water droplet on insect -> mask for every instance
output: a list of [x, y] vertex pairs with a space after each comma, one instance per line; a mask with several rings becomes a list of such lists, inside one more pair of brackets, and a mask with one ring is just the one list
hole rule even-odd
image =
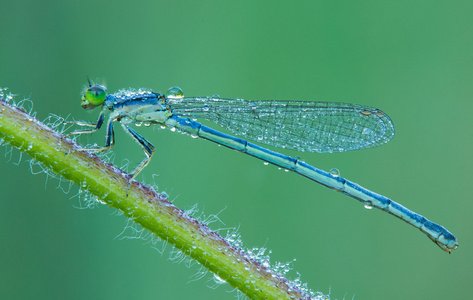
[[218, 99], [221, 97], [217, 94], [215, 94], [211, 97], [214, 99]]
[[381, 118], [384, 118], [384, 113], [380, 110], [379, 109], [375, 109], [373, 112], [375, 115]]
[[209, 108], [207, 104], [205, 104], [202, 110], [205, 112], [209, 111]]
[[137, 127], [139, 127], [143, 124], [141, 123], [135, 123], [136, 128]]
[[285, 172], [289, 172], [289, 170], [288, 169], [284, 169]]
[[173, 99], [180, 99], [184, 97], [184, 95], [182, 89], [178, 87], [172, 87], [168, 90], [167, 95], [167, 97]]
[[369, 202], [367, 202], [364, 204], [364, 208], [368, 210], [371, 210], [373, 208], [373, 204]]
[[269, 165], [269, 162], [264, 162], [264, 165]]
[[366, 128], [366, 127], [362, 130], [362, 134], [371, 134], [372, 132], [373, 131], [369, 128]]
[[173, 127], [169, 129], [173, 132], [177, 131], [176, 130], [176, 129], [177, 128]]
[[340, 171], [338, 169], [334, 168], [332, 168], [329, 172], [332, 176], [336, 177], [340, 176]]
[[151, 123], [145, 123], [143, 124], [146, 128], [147, 127], [151, 126]]
[[262, 141], [264, 137], [262, 136], [264, 135], [260, 135], [257, 137], [258, 141]]
[[194, 138], [198, 138], [198, 135], [196, 134], [191, 134], [191, 137]]

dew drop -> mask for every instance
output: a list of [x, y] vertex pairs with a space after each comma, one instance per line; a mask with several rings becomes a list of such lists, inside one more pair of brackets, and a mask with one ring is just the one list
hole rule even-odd
[[375, 115], [381, 118], [384, 118], [384, 113], [378, 109], [375, 109], [374, 112]]
[[218, 275], [214, 274], [214, 280], [218, 283], [226, 283], [226, 281], [220, 277]]
[[364, 204], [364, 208], [368, 210], [371, 210], [373, 208], [373, 204], [369, 202], [367, 202]]
[[182, 99], [184, 96], [182, 89], [178, 87], [172, 87], [168, 90], [167, 94], [167, 98], [174, 99]]
[[264, 162], [264, 165], [269, 165], [269, 162]]
[[332, 176], [336, 177], [340, 176], [340, 171], [338, 169], [334, 168], [332, 168], [329, 172]]

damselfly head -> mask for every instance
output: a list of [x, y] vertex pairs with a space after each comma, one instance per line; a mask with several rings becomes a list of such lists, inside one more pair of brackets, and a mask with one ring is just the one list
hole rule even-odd
[[105, 99], [107, 94], [107, 90], [106, 87], [101, 85], [97, 84], [92, 85], [89, 80], [89, 86], [82, 96], [81, 101], [81, 106], [85, 109], [89, 110], [101, 105], [102, 105]]

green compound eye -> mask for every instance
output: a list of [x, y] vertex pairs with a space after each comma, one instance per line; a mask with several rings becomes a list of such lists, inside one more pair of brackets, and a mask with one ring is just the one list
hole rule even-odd
[[85, 96], [89, 103], [96, 106], [100, 105], [104, 102], [106, 95], [106, 88], [102, 86], [98, 85], [94, 85], [87, 90]]
[[103, 86], [96, 84], [87, 89], [85, 93], [86, 94], [82, 96], [82, 107], [86, 109], [92, 109], [102, 104], [104, 101], [106, 97], [106, 88]]

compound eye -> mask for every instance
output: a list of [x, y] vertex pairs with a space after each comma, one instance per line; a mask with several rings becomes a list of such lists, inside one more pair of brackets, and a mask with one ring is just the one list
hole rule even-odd
[[88, 88], [86, 92], [85, 97], [88, 101], [90, 105], [96, 106], [101, 105], [104, 101], [106, 97], [106, 88], [103, 86], [99, 85], [95, 85], [89, 88]]
[[100, 105], [102, 105], [107, 95], [105, 86], [101, 86], [101, 85], [96, 84], [94, 85], [89, 87], [85, 92], [82, 97], [81, 104], [82, 107], [89, 110], [94, 108]]

